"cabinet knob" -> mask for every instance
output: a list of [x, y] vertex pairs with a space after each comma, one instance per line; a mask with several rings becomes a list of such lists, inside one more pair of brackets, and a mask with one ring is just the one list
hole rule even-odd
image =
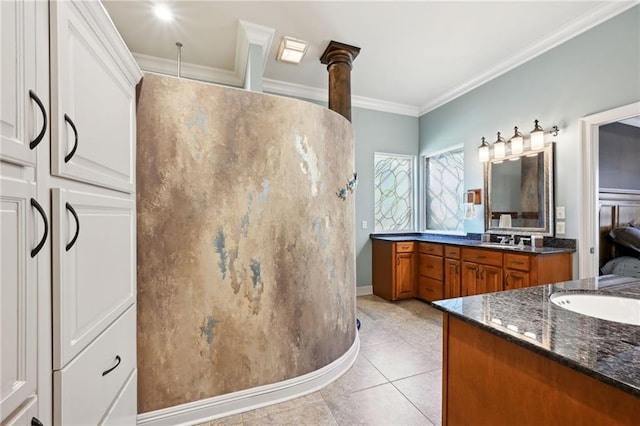
[[40, 420], [35, 417], [34, 416], [31, 420], [31, 426], [44, 426], [42, 422]]

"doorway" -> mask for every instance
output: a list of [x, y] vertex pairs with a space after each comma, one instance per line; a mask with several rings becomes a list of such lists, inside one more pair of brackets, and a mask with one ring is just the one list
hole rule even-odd
[[599, 204], [598, 193], [600, 185], [598, 172], [599, 164], [599, 131], [601, 126], [615, 122], [632, 118], [640, 115], [640, 101], [628, 105], [591, 115], [580, 119], [580, 128], [582, 152], [582, 180], [583, 184], [582, 195], [582, 210], [578, 252], [579, 256], [579, 278], [587, 278], [599, 276]]

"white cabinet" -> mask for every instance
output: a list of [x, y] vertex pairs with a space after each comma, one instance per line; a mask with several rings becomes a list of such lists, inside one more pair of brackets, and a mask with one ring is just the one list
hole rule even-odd
[[84, 192], [55, 188], [53, 192], [52, 222], [54, 229], [59, 230], [53, 236], [54, 362], [54, 369], [60, 369], [65, 365], [104, 330], [135, 301], [136, 282], [135, 257], [135, 199], [115, 196], [105, 196]]
[[0, 164], [0, 190], [0, 230], [0, 279], [1, 334], [2, 352], [0, 363], [0, 412], [3, 417], [11, 413], [36, 393], [37, 383], [36, 377], [37, 369], [37, 302], [36, 259], [31, 257], [31, 250], [36, 247], [35, 218], [30, 202], [35, 194], [35, 183], [19, 178], [20, 170], [7, 164]]
[[[0, 257], [0, 424], [67, 424], [65, 418], [79, 424], [96, 424], [113, 418], [121, 424], [136, 424], [136, 389], [135, 324], [136, 269], [135, 234], [135, 86], [142, 75], [99, 0], [70, 1], [0, 0]], [[89, 379], [96, 368], [105, 371], [117, 361], [118, 367], [98, 380]], [[66, 248], [78, 228], [70, 209], [74, 209], [81, 227], [73, 247]], [[78, 132], [78, 145], [73, 156], [64, 161], [75, 145], [75, 136], [69, 122], [73, 122]]]
[[[39, 376], [39, 366], [44, 365], [50, 370], [51, 348], [41, 338], [40, 330], [51, 330], [49, 311], [39, 311], [39, 302], [48, 296], [41, 284], [50, 284], [49, 262], [48, 223], [49, 200], [47, 196], [40, 197], [37, 168], [40, 149], [47, 149], [48, 64], [37, 46], [48, 44], [46, 27], [47, 5], [33, 0], [2, 0], [0, 4], [0, 131], [0, 338], [1, 342], [0, 363], [0, 423], [22, 425], [40, 416], [40, 406], [50, 407], [51, 391], [51, 374]], [[45, 28], [38, 27], [45, 19]], [[49, 420], [45, 413], [43, 420]]]
[[81, 10], [86, 14], [94, 10], [79, 2], [62, 1], [51, 3], [51, 65], [52, 153], [52, 173], [59, 176], [127, 192], [134, 192], [135, 146], [131, 142], [135, 137], [135, 90], [131, 90], [131, 82], [123, 72], [122, 65], [114, 59], [107, 47], [101, 40], [104, 36], [81, 14]]
[[[38, 107], [36, 99], [40, 102], [36, 88], [36, 1], [4, 0], [0, 2], [1, 53], [0, 60], [1, 97], [0, 114], [0, 159], [27, 166], [35, 166], [36, 152], [30, 146], [40, 132], [35, 131], [37, 125], [43, 128], [42, 115], [36, 117], [34, 109]], [[39, 40], [46, 44], [47, 40]]]

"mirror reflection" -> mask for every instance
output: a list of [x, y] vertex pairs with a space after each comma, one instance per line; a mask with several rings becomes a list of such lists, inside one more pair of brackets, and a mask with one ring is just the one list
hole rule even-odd
[[553, 145], [549, 144], [541, 151], [533, 152], [529, 151], [518, 155], [513, 155], [501, 160], [495, 160], [488, 162], [485, 166], [485, 232], [505, 234], [532, 234], [553, 235], [553, 221], [551, 216], [553, 211]]

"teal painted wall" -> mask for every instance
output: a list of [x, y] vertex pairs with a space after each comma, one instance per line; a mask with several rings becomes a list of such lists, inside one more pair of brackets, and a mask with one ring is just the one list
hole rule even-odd
[[[356, 193], [356, 225], [355, 230], [356, 246], [356, 285], [361, 286], [370, 286], [372, 282], [371, 267], [371, 243], [369, 237], [374, 228], [374, 191], [373, 184], [374, 152], [380, 152], [411, 155], [416, 155], [418, 151], [418, 118], [358, 108], [352, 108], [352, 122], [355, 133], [355, 153], [356, 169], [358, 173], [359, 183]], [[365, 231], [360, 228], [363, 220], [367, 222], [368, 227]]]
[[[477, 159], [477, 151], [482, 135], [493, 143], [499, 130], [506, 138], [511, 137], [515, 124], [528, 133], [532, 128], [534, 119], [539, 119], [545, 129], [557, 124], [561, 129], [556, 145], [556, 206], [566, 206], [566, 238], [578, 238], [580, 226], [580, 203], [581, 145], [578, 120], [582, 117], [632, 103], [640, 100], [640, 6], [636, 6], [456, 99], [420, 117], [419, 122], [419, 155], [441, 150], [456, 144], [465, 143], [465, 188], [483, 188], [483, 166]], [[470, 232], [483, 232], [485, 219], [480, 214], [476, 220], [466, 221], [465, 231]]]

